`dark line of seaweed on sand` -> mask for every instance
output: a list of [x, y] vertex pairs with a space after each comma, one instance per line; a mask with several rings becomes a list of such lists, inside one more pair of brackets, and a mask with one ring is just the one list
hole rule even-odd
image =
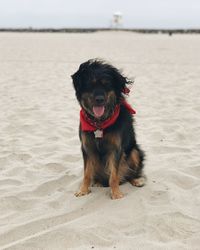
[[152, 34], [170, 34], [168, 35], [177, 34], [200, 34], [200, 29], [123, 29], [103, 28], [34, 28], [31, 27], [27, 28], [0, 28], [0, 32], [20, 32], [47, 33], [89, 33], [101, 31], [123, 31], [139, 33]]

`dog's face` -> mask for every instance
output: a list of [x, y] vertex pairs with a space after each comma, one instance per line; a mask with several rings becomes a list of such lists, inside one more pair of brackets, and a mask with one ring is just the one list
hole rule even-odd
[[96, 119], [101, 120], [107, 119], [113, 111], [115, 107], [120, 101], [122, 97], [122, 93], [128, 81], [117, 69], [110, 65], [98, 60], [90, 60], [80, 65], [80, 66], [76, 73], [72, 75], [73, 82], [76, 93], [77, 98], [82, 108], [91, 116]]

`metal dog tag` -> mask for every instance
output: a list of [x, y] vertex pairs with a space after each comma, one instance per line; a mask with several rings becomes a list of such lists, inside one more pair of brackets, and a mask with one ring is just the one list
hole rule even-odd
[[101, 130], [97, 130], [93, 133], [95, 134], [95, 138], [102, 138], [103, 136], [103, 131]]

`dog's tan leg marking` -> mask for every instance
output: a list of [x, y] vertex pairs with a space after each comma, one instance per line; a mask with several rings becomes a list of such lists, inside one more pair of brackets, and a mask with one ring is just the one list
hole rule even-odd
[[146, 181], [146, 178], [144, 177], [138, 177], [140, 178], [132, 179], [130, 182], [133, 186], [140, 187], [144, 186]]
[[111, 189], [111, 198], [114, 199], [118, 199], [123, 197], [124, 196], [122, 192], [120, 191], [119, 186], [120, 180], [119, 171], [120, 161], [118, 162], [117, 163], [115, 157], [114, 152], [115, 150], [120, 148], [121, 142], [120, 136], [117, 134], [113, 134], [115, 133], [106, 135], [106, 140], [109, 142], [107, 143], [113, 146], [113, 152], [111, 152], [107, 160], [107, 167], [110, 175], [109, 180], [109, 185]]
[[92, 191], [89, 188], [89, 187], [91, 183], [93, 173], [92, 169], [92, 164], [93, 164], [91, 159], [87, 159], [87, 160], [84, 172], [84, 177], [79, 191], [75, 193], [75, 196], [79, 197], [85, 195], [89, 194]]
[[110, 157], [109, 162], [110, 173], [109, 184], [111, 188], [111, 198], [114, 199], [119, 199], [123, 197], [124, 196], [122, 192], [120, 191], [119, 186], [119, 177], [117, 173], [117, 170], [115, 166], [113, 157]]
[[139, 155], [138, 151], [137, 150], [133, 150], [131, 153], [131, 157], [133, 162], [134, 162], [135, 167], [137, 168], [140, 162]]
[[138, 151], [135, 149], [130, 153], [130, 155], [128, 159], [128, 165], [134, 170], [136, 170], [138, 167], [140, 163], [140, 160]]

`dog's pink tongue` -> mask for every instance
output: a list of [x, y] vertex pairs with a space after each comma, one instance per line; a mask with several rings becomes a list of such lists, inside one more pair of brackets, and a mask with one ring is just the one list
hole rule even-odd
[[94, 106], [93, 109], [94, 114], [97, 118], [101, 117], [104, 113], [105, 108], [103, 107], [105, 106]]

